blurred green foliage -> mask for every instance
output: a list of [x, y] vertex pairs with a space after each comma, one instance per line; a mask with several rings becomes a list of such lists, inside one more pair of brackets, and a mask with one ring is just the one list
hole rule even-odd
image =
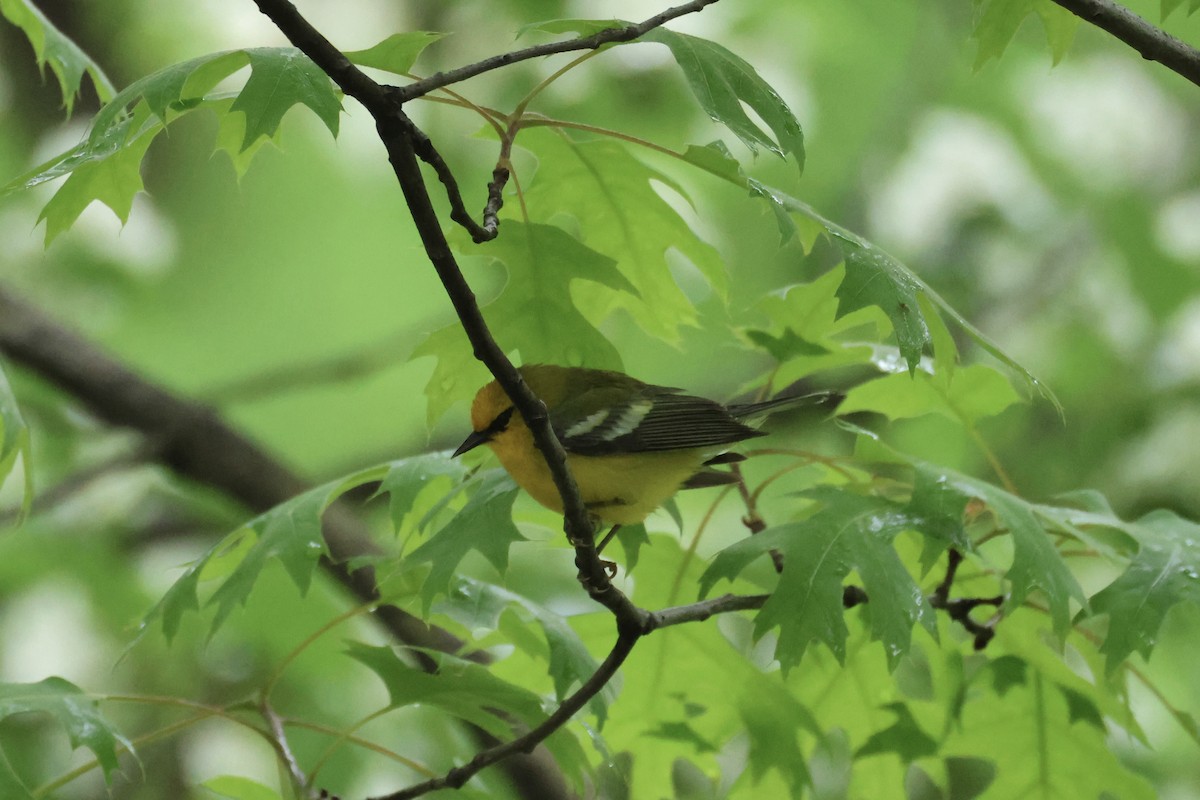
[[[848, 392], [846, 411], [884, 414], [887, 439], [928, 481], [906, 496], [887, 480], [877, 496], [830, 495], [814, 515], [745, 541], [732, 501], [706, 519], [716, 492], [680, 498], [685, 536], [663, 514], [628, 584], [650, 609], [693, 600], [706, 563], [739, 592], [771, 589], [776, 578], [765, 558], [721, 572], [741, 552], [776, 544], [798, 558], [849, 527], [861, 547], [839, 551], [843, 570], [811, 579], [929, 568], [942, 551], [910, 533], [913, 517], [937, 532], [939, 514], [1015, 535], [990, 539], [955, 590], [988, 594], [1005, 568], [1016, 584], [1037, 589], [1033, 607], [1011, 607], [985, 655], [971, 653], [959, 630], [912, 604], [841, 611], [815, 605], [834, 628], [778, 612], [725, 617], [657, 633], [640, 644], [605, 702], [554, 744], [576, 777], [599, 763], [598, 787], [632, 785], [631, 796], [1022, 797], [1035, 762], [1043, 796], [1185, 797], [1199, 781], [1193, 524], [1200, 512], [1200, 153], [1193, 87], [1047, 3], [722, 3], [673, 27], [717, 42], [751, 62], [804, 124], [805, 173], [795, 161], [751, 153], [697, 107], [685, 77], [656, 42], [614, 48], [572, 71], [538, 95], [532, 110], [547, 117], [618, 130], [679, 152], [724, 137], [745, 174], [704, 148], [689, 151], [704, 170], [605, 141], [524, 130], [512, 157], [536, 219], [600, 252], [547, 287], [593, 341], [548, 342], [524, 358], [616, 359], [635, 376], [724, 398], [834, 368], [891, 372]], [[477, 745], [456, 724], [459, 717], [499, 729], [483, 698], [532, 722], [540, 699], [559, 697], [604, 655], [612, 622], [594, 611], [577, 586], [555, 519], [521, 497], [501, 539], [472, 550], [460, 511], [481, 495], [440, 501], [454, 468], [397, 460], [456, 443], [466, 428], [465, 401], [484, 378], [461, 338], [458, 360], [445, 360], [456, 323], [414, 233], [368, 116], [351, 101], [340, 118], [320, 91], [306, 96], [322, 119], [277, 107], [253, 123], [229, 97], [184, 116], [148, 147], [120, 227], [107, 208], [50, 208], [46, 250], [36, 226], [50, 186], [0, 197], [0, 278], [78, 327], [146, 376], [211, 404], [314, 482], [335, 482], [251, 522], [242, 510], [155, 467], [128, 461], [129, 436], [102, 428], [36, 376], [6, 364], [20, 416], [0, 392], [1, 464], [22, 459], [37, 486], [56, 487], [89, 468], [98, 474], [0, 539], [0, 702], [29, 702], [20, 689], [56, 674], [55, 703], [75, 703], [75, 685], [102, 699], [101, 734], [112, 724], [137, 744], [144, 769], [124, 757], [109, 790], [116, 797], [276, 797], [272, 748], [237, 704], [267, 686], [316, 785], [338, 786], [344, 797], [392, 789], [466, 759]], [[408, 549], [403, 568], [381, 566], [382, 583], [397, 601], [503, 656], [487, 671], [463, 665], [442, 705], [374, 717], [422, 681], [322, 579], [307, 585], [319, 547], [313, 511], [353, 484], [380, 478], [389, 492], [398, 547]], [[250, 2], [189, 8], [131, 0], [41, 4], [48, 18], [123, 87], [166, 66], [228, 49], [285, 44]], [[563, 1], [329, 5], [301, 9], [346, 50], [366, 50], [394, 31], [455, 31], [428, 42], [415, 68], [422, 75], [510, 48], [515, 32], [579, 12]], [[55, 108], [55, 85], [42, 82], [21, 32], [0, 24], [0, 176], [16, 176], [79, 143], [105, 83], [85, 84], [71, 119]], [[878, 288], [822, 225], [762, 196], [776, 186], [911, 265], [955, 309], [1034, 374], [1060, 398], [1062, 414], [981, 364], [954, 367], [958, 353], [981, 353], [961, 328], [941, 323], [925, 295]], [[0, 723], [0, 782], [54, 789], [53, 797], [95, 796], [111, 766], [111, 743], [70, 754], [73, 742], [48, 717], [12, 713]], [[898, 461], [869, 436], [810, 425], [780, 433], [827, 457], [774, 480], [782, 464], [758, 458], [745, 467], [767, 503], [795, 503], [785, 486], [851, 488], [868, 480], [839, 458]], [[500, 333], [535, 341], [548, 322], [519, 314], [547, 299], [504, 288], [546, 270], [529, 238], [479, 248], [467, 272]], [[495, 136], [477, 117], [434, 103], [412, 107], [479, 209], [495, 157]], [[474, 102], [508, 110], [560, 63], [527, 62], [459, 86]], [[118, 661], [183, 565], [210, 588], [178, 583], [168, 602], [176, 641], [145, 635]], [[1120, 637], [1101, 622], [1056, 642], [1072, 598], [1093, 597], [1093, 612], [1125, 617]], [[1200, 20], [1177, 3], [1130, 2], [1142, 14], [1200, 42]], [[636, 195], [662, 221], [658, 239], [621, 239], [623, 204]], [[281, 51], [250, 51], [251, 80], [287, 78]], [[1043, 527], [1081, 544], [1064, 578]], [[508, 797], [502, 775], [487, 770], [470, 790]], [[608, 169], [623, 193], [616, 199], [585, 183]], [[332, 747], [341, 731], [413, 763], [354, 746]], [[1061, 764], [1087, 764], [1089, 785], [1064, 782]], [[648, 13], [616, 4], [587, 10], [598, 19]], [[149, 103], [145, 124], [191, 108]], [[54, 784], [94, 754], [105, 768]], [[894, 513], [891, 526], [872, 531], [870, 514]], [[405, 494], [415, 473], [437, 490]], [[910, 580], [930, 590], [938, 575], [917, 570]], [[19, 506], [19, 480], [8, 482], [2, 499]], [[1145, 681], [1113, 669], [1126, 655]], [[762, 124], [778, 133], [780, 121], [756, 106]], [[511, 198], [507, 235], [522, 230]]]

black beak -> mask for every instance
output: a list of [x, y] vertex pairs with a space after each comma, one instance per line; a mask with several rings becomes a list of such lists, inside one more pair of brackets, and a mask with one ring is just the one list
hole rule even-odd
[[473, 431], [452, 454], [452, 457], [457, 457], [487, 442], [492, 436], [486, 431]]

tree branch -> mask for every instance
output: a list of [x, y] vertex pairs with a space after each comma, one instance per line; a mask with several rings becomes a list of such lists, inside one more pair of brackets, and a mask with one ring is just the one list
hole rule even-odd
[[442, 788], [459, 788], [483, 769], [515, 753], [528, 752], [567, 722], [604, 688], [629, 655], [642, 633], [638, 631], [619, 631], [616, 642], [605, 660], [585, 683], [538, 726], [508, 742], [478, 753], [466, 764], [452, 769], [442, 776], [428, 780], [374, 800], [409, 800]]
[[590, 36], [538, 45], [519, 50], [501, 54], [445, 72], [440, 72], [402, 87], [396, 90], [402, 102], [420, 97], [435, 90], [476, 76], [486, 72], [536, 57], [581, 50], [594, 50], [606, 44], [631, 41], [675, 18], [700, 11], [718, 0], [692, 0], [692, 1], [666, 10], [640, 23], [605, 29]]
[[715, 615], [735, 611], [760, 609], [772, 596], [768, 594], [752, 595], [737, 595], [727, 594], [720, 597], [689, 604], [662, 609], [649, 614], [647, 625], [647, 632], [685, 623], [706, 620]]
[[1123, 6], [1108, 0], [1052, 0], [1057, 4], [1089, 23], [1106, 31], [1139, 52], [1145, 59], [1158, 62], [1200, 87], [1200, 51], [1165, 32]]
[[[153, 457], [183, 477], [218, 490], [256, 512], [265, 511], [304, 491], [307, 485], [248, 439], [227, 426], [211, 409], [176, 396], [136, 374], [81, 337], [64, 328], [0, 287], [0, 352], [47, 379], [78, 399], [96, 416], [107, 423], [136, 430], [145, 436]], [[338, 560], [376, 551], [361, 522], [341, 504], [333, 504], [323, 518], [323, 533], [334, 560], [322, 559], [322, 568], [361, 602], [376, 602], [380, 596], [372, 569], [350, 570]], [[435, 662], [422, 649], [462, 654], [465, 644], [449, 632], [391, 605], [380, 605], [371, 616], [394, 637], [409, 646], [423, 669], [432, 670]], [[565, 785], [547, 758], [531, 758], [509, 763], [510, 775], [526, 798], [566, 797]], [[475, 650], [464, 657], [487, 664], [487, 654]]]
[[[472, 291], [462, 274], [442, 230], [418, 164], [415, 143], [426, 138], [387, 90], [360, 72], [302, 16], [288, 0], [254, 0], [261, 11], [271, 19], [287, 37], [346, 91], [365, 105], [374, 118], [427, 255], [439, 277], [474, 350], [475, 357], [484, 363], [506, 392], [530, 428], [536, 446], [546, 460], [564, 504], [564, 529], [576, 552], [576, 568], [590, 596], [616, 614], [619, 628], [642, 630], [647, 612], [638, 608], [612, 584], [595, 549], [593, 525], [566, 462], [566, 455], [550, 424], [545, 404], [528, 388], [521, 375], [491, 335]], [[681, 12], [700, 8], [716, 0], [698, 0]]]

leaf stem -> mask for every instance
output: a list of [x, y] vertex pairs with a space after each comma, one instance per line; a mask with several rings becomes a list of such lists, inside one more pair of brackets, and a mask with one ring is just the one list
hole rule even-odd
[[263, 686], [262, 693], [264, 700], [270, 697], [276, 684], [288, 666], [306, 649], [318, 639], [342, 623], [377, 606], [378, 602], [370, 602], [358, 605], [334, 617], [319, 627], [292, 649], [279, 663], [269, 676]]

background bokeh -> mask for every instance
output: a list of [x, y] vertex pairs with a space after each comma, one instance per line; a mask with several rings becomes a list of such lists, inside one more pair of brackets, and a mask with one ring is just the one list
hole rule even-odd
[[[675, 27], [717, 39], [752, 62], [789, 103], [805, 127], [808, 160], [801, 178], [794, 165], [738, 151], [750, 170], [894, 253], [1058, 394], [1066, 413], [1040, 401], [1011, 409], [981, 429], [1023, 495], [1039, 499], [1082, 488], [1099, 489], [1126, 518], [1163, 506], [1195, 519], [1200, 510], [1200, 89], [1082, 24], [1068, 57], [1053, 67], [1041, 28], [1031, 18], [1002, 59], [976, 68], [970, 2], [722, 2]], [[161, 384], [208, 402], [315, 483], [388, 458], [454, 444], [466, 426], [462, 405], [428, 429], [422, 390], [434, 364], [408, 358], [422, 334], [451, 321], [367, 115], [351, 101], [336, 142], [312, 116], [295, 111], [240, 181], [224, 154], [211, 155], [214, 122], [191, 115], [153, 146], [144, 171], [146, 187], [126, 227], [97, 205], [47, 250], [36, 217], [49, 188], [0, 198], [0, 278]], [[170, 654], [167, 672], [140, 656], [112, 669], [137, 620], [182, 563], [239, 520], [239, 511], [150, 467], [114, 470], [0, 540], [0, 679], [19, 682], [58, 673], [80, 684], [170, 693], [188, 685], [221, 698], [309, 630], [291, 615], [238, 621], [204, 650]], [[49, 17], [93, 55], [119, 87], [156, 68], [213, 50], [284, 42], [251, 2], [187, 4], [110, 0], [40, 3]], [[417, 65], [424, 74], [511, 47], [521, 24], [559, 17], [643, 17], [646, 3], [537, 0], [469, 3], [360, 1], [300, 5], [339, 47], [365, 48], [394, 30], [455, 30]], [[676, 149], [723, 135], [697, 112], [666, 52], [650, 44], [609, 51], [554, 85], [536, 106], [547, 115], [612, 126]], [[76, 118], [65, 120], [54, 82], [41, 79], [19, 31], [0, 22], [0, 176], [13, 176], [78, 141], [95, 100], [87, 93]], [[698, 217], [730, 266], [732, 307], [751, 306], [767, 287], [814, 277], [783, 251], [766, 212], [732, 192], [697, 183], [690, 188]], [[33, 377], [14, 368], [11, 375], [34, 431], [37, 479], [44, 488], [128, 448], [128, 438], [95, 425]], [[619, 314], [606, 326], [634, 375], [725, 397], [739, 389], [744, 367], [723, 362], [717, 311], [676, 347], [650, 341]], [[1195, 797], [1200, 775], [1193, 749], [1153, 697], [1136, 698], [1153, 749], [1129, 742], [1126, 756], [1158, 782], [1162, 797]], [[165, 797], [228, 759], [251, 758], [235, 733], [216, 725], [195, 730], [188, 745], [156, 758], [151, 782], [119, 786], [120, 797]], [[469, 207], [481, 207], [495, 149], [474, 118], [428, 104], [414, 111], [467, 186]], [[1182, 709], [1200, 713], [1195, 612], [1175, 610], [1147, 672]], [[943, 421], [931, 416], [894, 426], [894, 442], [908, 450], [990, 478], [986, 462]], [[532, 61], [467, 84], [470, 97], [506, 109], [549, 70]], [[66, 744], [28, 722], [0, 724], [5, 747], [64, 749]], [[1200, 16], [1185, 20], [1181, 9], [1164, 26], [1187, 41], [1200, 42]], [[311, 688], [338, 655], [333, 642], [305, 664]], [[321, 587], [305, 602], [318, 614], [337, 606], [333, 591]], [[1129, 7], [1157, 20], [1158, 2], [1135, 0]], [[283, 580], [264, 592], [293, 593]]]

